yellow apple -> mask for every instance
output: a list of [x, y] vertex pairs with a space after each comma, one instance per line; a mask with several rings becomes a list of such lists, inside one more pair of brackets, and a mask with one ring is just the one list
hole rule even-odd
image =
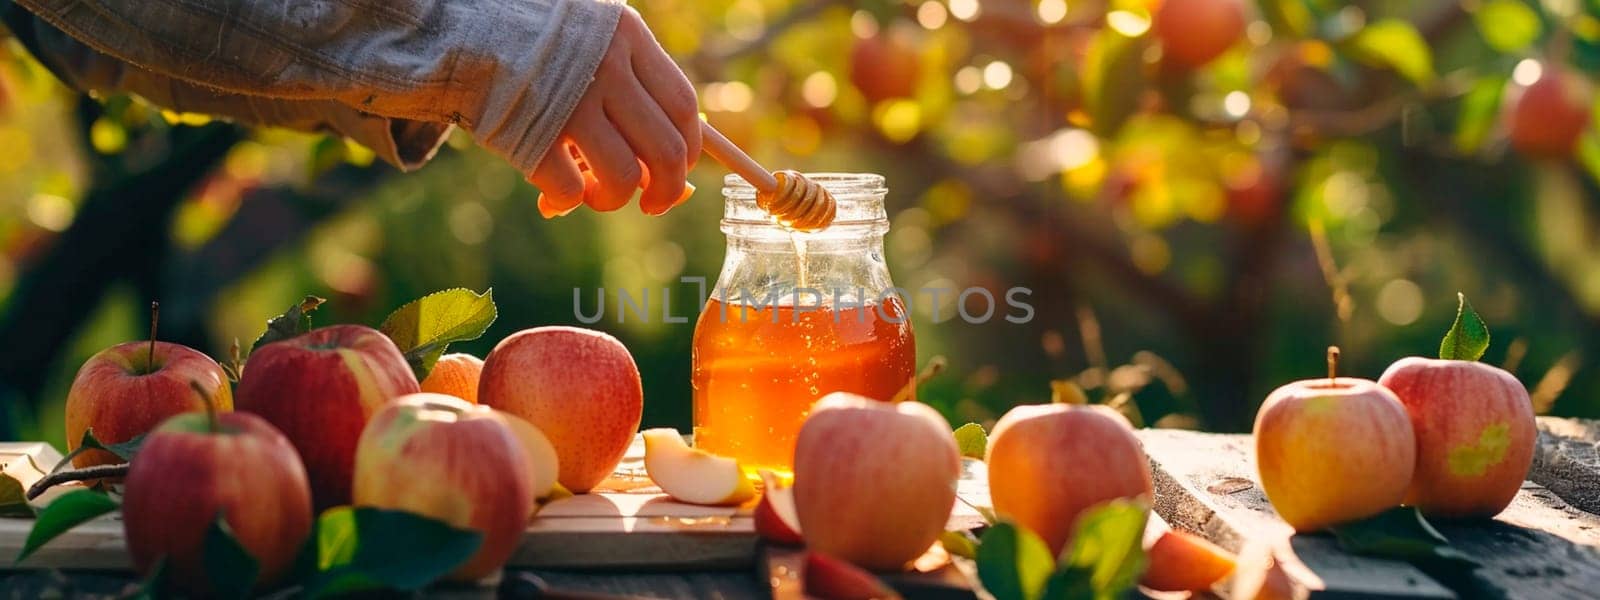
[[718, 456], [698, 449], [690, 448], [675, 429], [655, 428], [644, 431], [645, 453], [644, 463], [648, 475], [665, 493], [682, 502], [706, 505], [737, 505], [754, 497], [754, 486], [735, 459]]

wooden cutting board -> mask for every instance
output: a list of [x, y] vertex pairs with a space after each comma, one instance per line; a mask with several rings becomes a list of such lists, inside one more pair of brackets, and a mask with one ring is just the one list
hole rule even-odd
[[[753, 568], [759, 559], [752, 517], [753, 503], [736, 507], [707, 507], [674, 502], [651, 483], [643, 470], [643, 441], [637, 438], [615, 473], [592, 493], [556, 500], [542, 509], [530, 525], [510, 562], [510, 566], [553, 569], [611, 570], [712, 570]], [[112, 515], [84, 524], [59, 537], [19, 564], [23, 567], [75, 569], [130, 569], [119, 515]], [[0, 561], [7, 563], [19, 552], [34, 521], [27, 518], [0, 518]], [[977, 504], [988, 505], [987, 486], [981, 471], [968, 471], [961, 484], [961, 495]], [[982, 522], [979, 513], [959, 502], [951, 520], [952, 526], [970, 527]], [[970, 467], [981, 470], [981, 463], [967, 461]]]

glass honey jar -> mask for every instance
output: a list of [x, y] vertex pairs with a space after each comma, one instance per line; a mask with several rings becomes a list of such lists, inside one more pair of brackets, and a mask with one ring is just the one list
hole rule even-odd
[[822, 185], [838, 202], [834, 223], [819, 231], [801, 232], [783, 227], [756, 204], [756, 190], [737, 174], [724, 180], [725, 214], [720, 226], [728, 241], [723, 268], [697, 321], [692, 347], [692, 379], [695, 446], [737, 459], [748, 468], [789, 472], [798, 431], [815, 400], [837, 390], [883, 400], [889, 399], [915, 375], [915, 344], [908, 311], [884, 261], [883, 238], [889, 227], [884, 205], [887, 187], [879, 174], [806, 174]]

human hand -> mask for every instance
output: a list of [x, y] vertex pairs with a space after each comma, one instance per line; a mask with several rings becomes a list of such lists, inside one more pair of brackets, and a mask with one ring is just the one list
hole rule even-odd
[[686, 76], [667, 55], [637, 13], [628, 7], [622, 14], [610, 44], [590, 84], [552, 148], [545, 155], [528, 180], [540, 188], [539, 210], [547, 218], [565, 214], [583, 203], [598, 211], [611, 211], [623, 207], [641, 186], [640, 209], [647, 214], [660, 215], [688, 198], [685, 177], [699, 157], [701, 142], [697, 97]]

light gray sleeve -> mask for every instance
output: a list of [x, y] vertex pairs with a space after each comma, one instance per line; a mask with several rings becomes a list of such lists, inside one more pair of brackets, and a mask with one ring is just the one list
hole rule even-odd
[[[457, 124], [472, 132], [476, 139], [523, 171], [530, 173], [557, 135], [587, 87], [615, 28], [622, 6], [610, 0], [16, 0], [46, 22], [96, 50], [134, 66], [111, 79], [157, 94], [162, 76], [171, 81], [166, 101], [190, 104], [183, 110], [217, 112], [255, 121], [313, 118], [320, 103], [351, 108], [329, 114], [347, 125], [325, 124], [341, 132], [398, 127], [400, 135], [443, 135], [443, 124]], [[404, 165], [407, 160], [396, 143], [396, 162]], [[225, 105], [243, 99], [244, 106], [229, 110]], [[436, 136], [419, 161], [438, 143]]]

